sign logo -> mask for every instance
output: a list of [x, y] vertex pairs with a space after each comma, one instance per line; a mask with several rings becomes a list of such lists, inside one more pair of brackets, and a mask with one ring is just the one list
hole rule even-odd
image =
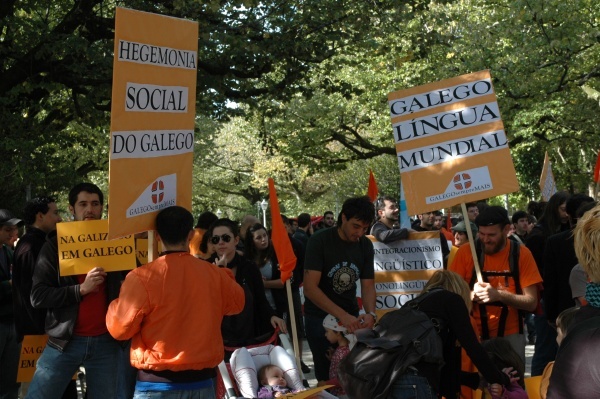
[[164, 184], [162, 180], [156, 180], [152, 185], [152, 202], [155, 204], [162, 202], [164, 198]]
[[493, 189], [491, 178], [488, 167], [486, 166], [462, 171], [455, 174], [443, 193], [437, 194], [432, 196], [426, 197], [426, 204], [433, 204], [450, 199], [474, 193], [484, 192]]
[[159, 177], [145, 188], [143, 192], [127, 210], [126, 217], [129, 218], [159, 211], [167, 207], [176, 205], [177, 199], [177, 174], [172, 174]]
[[454, 177], [453, 179], [455, 188], [459, 190], [467, 189], [471, 187], [472, 183], [470, 175], [467, 173], [457, 173]]

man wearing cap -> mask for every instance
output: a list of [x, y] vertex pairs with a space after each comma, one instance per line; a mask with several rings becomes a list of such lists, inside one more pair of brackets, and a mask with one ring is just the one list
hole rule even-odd
[[14, 233], [23, 222], [19, 219], [13, 217], [11, 213], [5, 209], [0, 209], [0, 398], [16, 399], [18, 395], [19, 384], [16, 382], [20, 349], [15, 329], [12, 290], [12, 271], [13, 255], [9, 245], [12, 237]]
[[531, 312], [536, 309], [538, 302], [538, 293], [537, 286], [542, 280], [532, 255], [528, 248], [506, 238], [511, 226], [507, 211], [499, 206], [489, 206], [478, 215], [475, 222], [479, 229], [476, 250], [483, 277], [483, 282], [477, 282], [470, 246], [464, 245], [458, 250], [450, 269], [462, 276], [471, 287], [474, 305], [473, 315], [477, 323], [480, 337], [484, 340], [496, 337], [505, 337], [519, 355], [525, 360], [525, 337], [523, 333], [523, 321], [518, 310]]
[[[448, 268], [452, 264], [460, 246], [464, 245], [469, 243], [467, 232], [467, 228], [464, 221], [461, 221], [452, 227], [452, 232], [454, 236], [453, 244], [450, 249], [450, 253], [448, 257]], [[478, 229], [474, 222], [470, 222], [471, 226], [471, 230], [474, 237], [475, 237]]]

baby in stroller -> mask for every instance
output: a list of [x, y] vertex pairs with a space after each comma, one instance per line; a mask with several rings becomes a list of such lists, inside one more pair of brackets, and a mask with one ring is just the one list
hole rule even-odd
[[258, 380], [262, 386], [258, 392], [258, 399], [270, 399], [280, 397], [285, 394], [294, 393], [292, 390], [287, 387], [287, 381], [285, 380], [283, 370], [279, 367], [272, 364], [261, 367], [258, 373]]
[[[239, 348], [232, 355], [230, 361], [231, 369], [240, 394], [243, 398], [272, 398], [307, 390], [303, 385], [301, 375], [295, 364], [293, 357], [282, 347], [271, 345], [248, 348]], [[330, 399], [336, 397], [324, 391], [315, 394], [310, 398]], [[272, 377], [277, 377], [277, 381], [266, 379], [267, 374]], [[259, 383], [266, 386], [260, 387]]]

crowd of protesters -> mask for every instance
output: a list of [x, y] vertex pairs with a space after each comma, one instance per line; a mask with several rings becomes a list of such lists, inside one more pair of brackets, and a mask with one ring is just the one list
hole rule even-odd
[[[192, 213], [180, 207], [167, 208], [157, 214], [155, 231], [164, 251], [155, 261], [128, 272], [107, 272], [93, 264], [86, 275], [64, 276], [59, 275], [56, 224], [61, 221], [54, 198], [39, 197], [27, 203], [22, 221], [7, 210], [0, 210], [0, 301], [0, 398], [21, 398], [76, 398], [74, 375], [84, 367], [87, 398], [158, 398], [176, 392], [183, 398], [215, 398], [216, 365], [227, 356], [225, 348], [258, 344], [272, 335], [276, 328], [286, 333], [296, 326], [295, 337], [306, 338], [312, 354], [315, 376], [321, 385], [336, 378], [339, 355], [331, 371], [331, 353], [348, 353], [350, 347], [343, 335], [377, 324], [373, 242], [366, 235], [386, 244], [410, 238], [412, 233], [431, 230], [439, 237], [444, 266], [425, 286], [423, 294], [434, 291], [421, 304], [426, 314], [443, 321], [444, 369], [420, 361], [394, 383], [388, 397], [396, 398], [412, 397], [405, 387], [413, 386], [422, 398], [454, 398], [470, 396], [464, 388], [487, 388], [493, 397], [523, 397], [525, 344], [535, 344], [531, 376], [544, 376], [542, 398], [600, 397], [595, 364], [600, 311], [600, 210], [590, 196], [558, 192], [546, 203], [530, 203], [526, 210], [514, 211], [511, 218], [506, 208], [479, 203], [467, 203], [466, 221], [434, 211], [418, 215], [410, 228], [400, 228], [398, 203], [392, 196], [348, 198], [337, 216], [328, 210], [315, 223], [307, 212], [291, 220], [282, 215], [297, 261], [291, 284], [291, 303], [280, 279], [279, 264], [268, 229], [250, 214], [239, 223], [204, 211], [194, 226]], [[104, 215], [104, 194], [93, 184], [81, 183], [69, 192], [69, 210], [75, 221], [99, 220]], [[33, 334], [47, 334], [49, 339], [40, 357], [31, 383], [16, 383], [22, 337]], [[480, 373], [460, 371], [466, 357], [470, 358]], [[291, 324], [289, 308], [295, 309], [296, 322]], [[475, 260], [481, 269], [481, 279], [476, 278]], [[333, 352], [338, 342], [344, 346], [344, 351]], [[338, 385], [331, 392], [346, 394]], [[468, 230], [474, 239], [472, 252]], [[303, 373], [312, 369], [302, 364]]]

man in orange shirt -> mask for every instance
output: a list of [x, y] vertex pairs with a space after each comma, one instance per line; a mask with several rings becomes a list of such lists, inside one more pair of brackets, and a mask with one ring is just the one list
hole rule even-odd
[[[538, 291], [537, 286], [542, 280], [532, 255], [527, 248], [507, 238], [507, 234], [510, 228], [510, 221], [506, 210], [498, 206], [492, 206], [479, 213], [475, 223], [479, 226], [477, 251], [479, 262], [483, 277], [483, 282], [475, 282], [473, 259], [470, 246], [466, 245], [459, 248], [450, 269], [461, 275], [471, 286], [474, 303], [473, 314], [477, 323], [480, 335], [483, 340], [500, 336], [510, 341], [514, 349], [525, 359], [525, 337], [523, 333], [523, 321], [518, 310], [531, 312], [536, 309], [538, 301]], [[512, 245], [518, 245], [518, 263], [511, 268], [512, 257], [516, 250]]]
[[157, 260], [131, 271], [124, 281], [118, 298], [110, 304], [106, 317], [106, 324], [111, 335], [118, 340], [131, 339], [130, 362], [138, 371], [134, 397], [159, 398], [175, 394], [179, 398], [214, 398], [213, 380], [216, 375], [215, 367], [224, 359], [224, 348], [221, 333], [222, 316], [236, 314], [243, 310], [245, 300], [243, 288], [235, 281], [232, 271], [196, 258], [189, 253], [189, 242], [193, 234], [193, 215], [180, 206], [172, 206], [159, 212], [156, 218], [157, 239], [162, 242], [166, 250]]

